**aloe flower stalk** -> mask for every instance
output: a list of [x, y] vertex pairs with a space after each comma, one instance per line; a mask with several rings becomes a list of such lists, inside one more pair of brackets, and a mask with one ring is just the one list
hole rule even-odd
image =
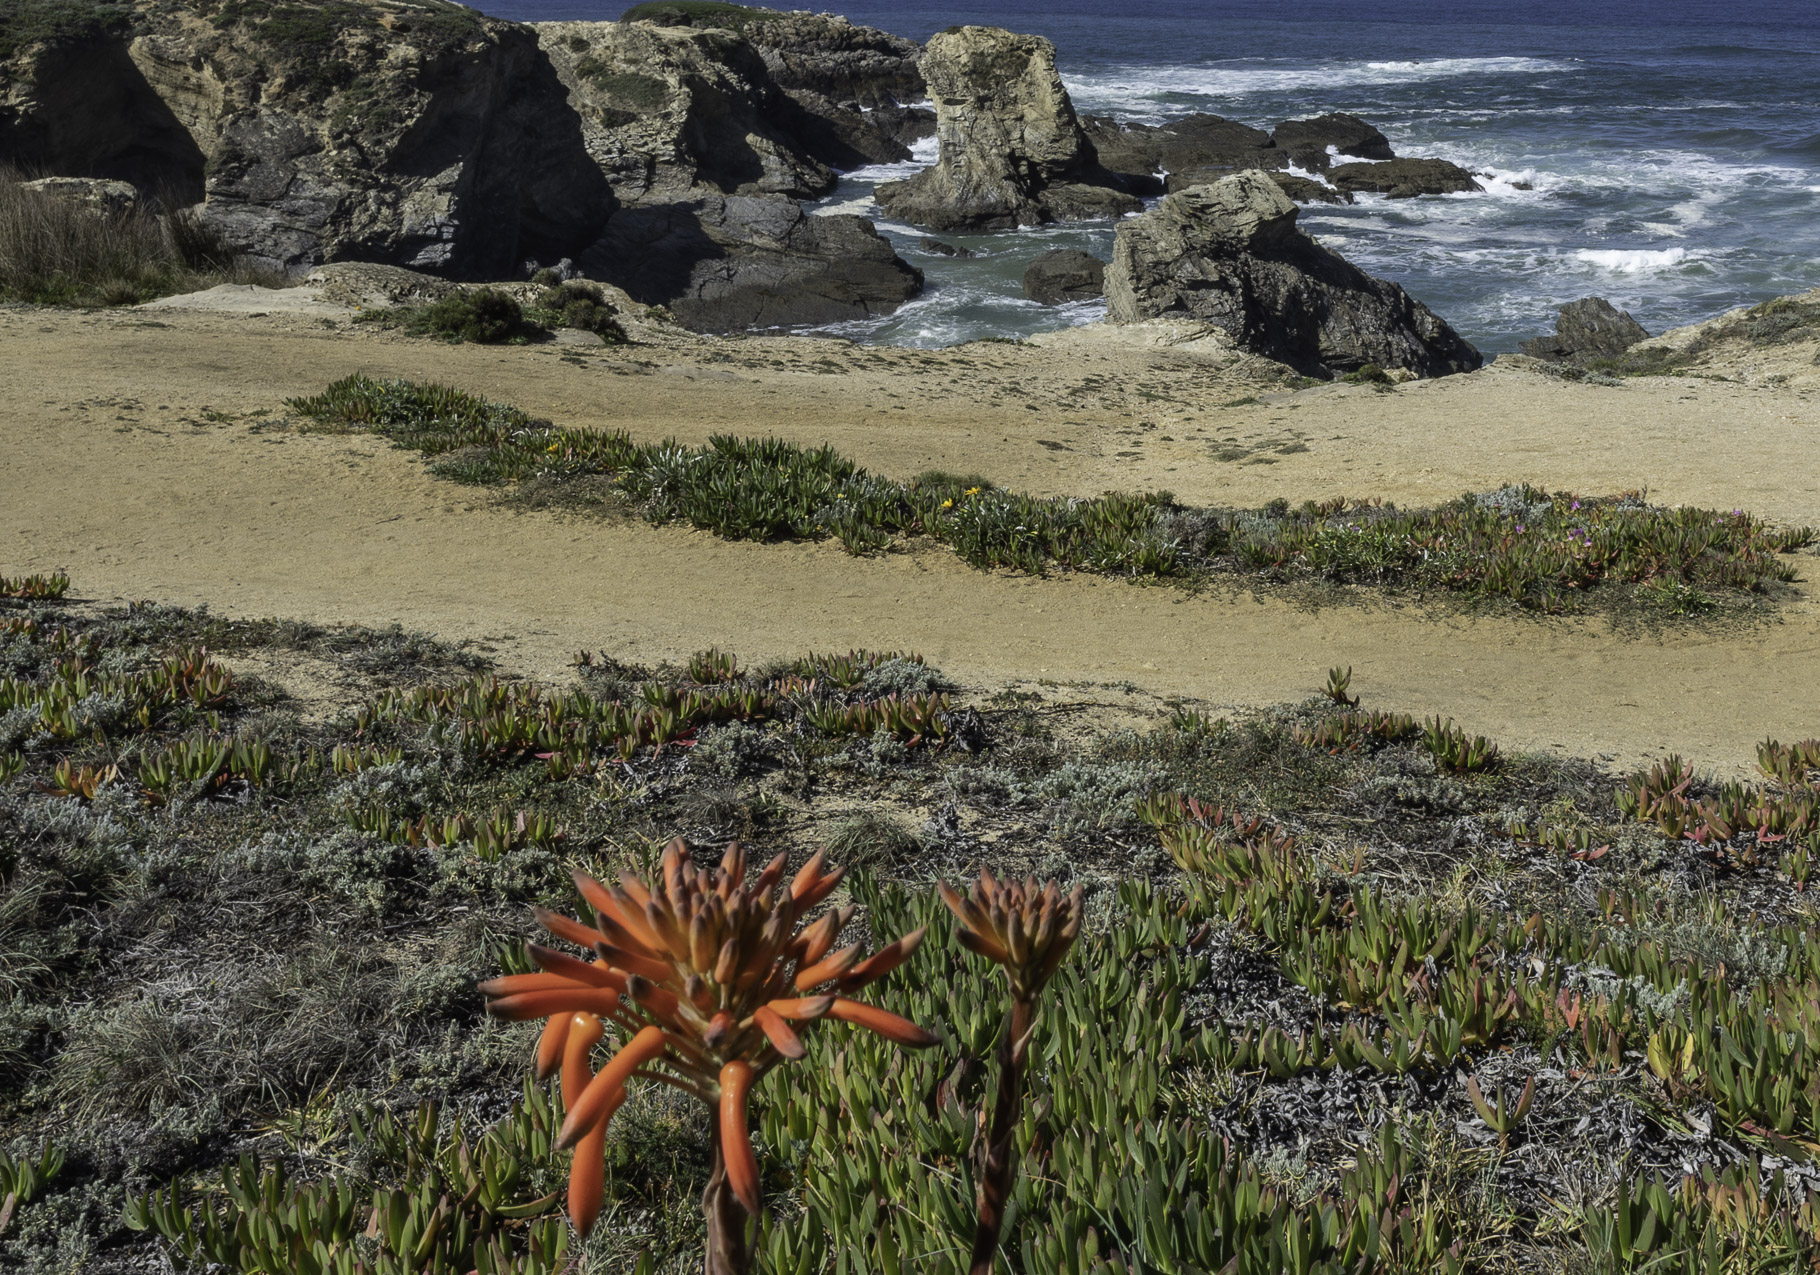
[[[654, 885], [626, 872], [613, 887], [576, 872], [576, 886], [592, 910], [592, 924], [539, 909], [537, 918], [552, 934], [589, 952], [591, 961], [531, 943], [526, 950], [542, 972], [501, 977], [479, 985], [491, 1013], [511, 1020], [547, 1018], [535, 1057], [540, 1080], [561, 1071], [565, 1114], [557, 1146], [575, 1150], [569, 1190], [570, 1220], [586, 1236], [602, 1207], [605, 1132], [633, 1077], [659, 1081], [692, 1095], [715, 1111], [712, 1172], [701, 1202], [708, 1225], [707, 1275], [740, 1275], [751, 1268], [746, 1219], [761, 1209], [760, 1173], [749, 1132], [748, 1096], [772, 1067], [805, 1057], [804, 1034], [825, 1018], [862, 1026], [908, 1049], [933, 1045], [937, 1039], [910, 1021], [848, 995], [890, 973], [917, 949], [925, 933], [920, 928], [866, 956], [858, 943], [834, 951], [834, 942], [856, 914], [852, 907], [831, 909], [809, 924], [800, 924], [840, 883], [844, 870], [827, 868], [819, 851], [784, 887], [782, 854], [748, 881], [744, 852], [732, 844], [714, 870], [697, 868], [679, 838], [666, 846]], [[591, 1053], [610, 1022], [618, 1030], [619, 1049], [597, 1073], [591, 1069]]]
[[977, 1221], [969, 1275], [991, 1275], [1016, 1174], [1014, 1135], [1018, 1125], [1030, 1041], [1033, 1036], [1039, 997], [1077, 939], [1083, 919], [1083, 893], [1079, 886], [1065, 899], [1054, 881], [1040, 886], [1036, 880], [998, 882], [985, 870], [965, 897], [944, 882], [937, 883], [943, 901], [961, 924], [956, 936], [964, 947], [1005, 968], [1012, 999], [998, 1046], [998, 1079], [990, 1122], [977, 1167]]

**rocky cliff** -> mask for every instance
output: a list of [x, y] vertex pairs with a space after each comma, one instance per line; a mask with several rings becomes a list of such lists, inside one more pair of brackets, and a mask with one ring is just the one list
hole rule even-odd
[[1121, 223], [1105, 281], [1109, 318], [1118, 323], [1164, 318], [1197, 319], [1223, 328], [1243, 347], [1315, 376], [1330, 377], [1371, 364], [1433, 376], [1478, 368], [1479, 353], [1443, 321], [1396, 285], [1370, 276], [1313, 241], [1296, 226], [1297, 207], [1266, 172], [1248, 170], [1167, 196], [1156, 209]]
[[515, 270], [519, 262], [596, 236], [615, 207], [609, 184], [581, 145], [581, 131], [532, 31], [441, 0], [424, 0], [408, 8], [341, 0], [306, 9], [245, 0], [150, 0], [106, 23], [73, 24], [13, 48], [0, 71], [0, 157], [26, 170], [123, 179], [171, 203], [202, 204], [202, 217], [223, 239], [269, 266], [293, 270], [336, 257], [365, 257], [462, 275], [487, 276]]
[[808, 119], [798, 119], [792, 128], [822, 160], [842, 168], [910, 158], [909, 143], [934, 133], [935, 113], [919, 105], [928, 94], [917, 63], [922, 49], [915, 42], [832, 15], [737, 6], [666, 3], [660, 1], [630, 8], [622, 19], [667, 27], [719, 28], [735, 32], [762, 57], [770, 77]]
[[1142, 208], [1119, 177], [1105, 169], [1081, 127], [1055, 66], [1055, 47], [1044, 38], [971, 25], [936, 34], [925, 48], [920, 67], [936, 108], [939, 163], [906, 181], [880, 185], [876, 198], [892, 216], [933, 229], [1008, 229], [1021, 225], [1116, 216]]
[[[767, 55], [735, 32], [613, 23], [525, 25], [496, 21], [444, 0], [325, 0], [308, 8], [256, 0], [140, 0], [76, 21], [77, 5], [47, 8], [57, 21], [0, 27], [0, 160], [49, 174], [123, 179], [165, 203], [190, 206], [226, 244], [273, 268], [296, 272], [336, 259], [386, 262], [463, 278], [513, 278], [527, 263], [582, 257], [596, 275], [703, 328], [737, 327], [759, 313], [818, 323], [888, 310], [920, 289], [920, 280], [860, 218], [805, 219], [795, 201], [831, 187], [831, 164], [855, 153], [773, 79]], [[654, 209], [675, 208], [657, 220], [692, 231], [651, 236]], [[809, 78], [816, 52], [796, 50], [795, 74]], [[675, 255], [653, 270], [653, 244]]]

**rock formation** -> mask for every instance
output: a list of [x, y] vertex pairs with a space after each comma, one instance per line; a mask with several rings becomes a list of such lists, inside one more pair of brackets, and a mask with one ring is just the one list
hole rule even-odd
[[1046, 305], [1097, 299], [1104, 294], [1105, 263], [1087, 253], [1075, 250], [1056, 249], [1034, 260], [1026, 268], [1022, 277], [1023, 296]]
[[609, 184], [582, 147], [580, 130], [532, 32], [442, 0], [425, 0], [409, 8], [349, 3], [312, 22], [262, 6], [225, 9], [211, 17], [201, 5], [143, 4], [115, 22], [73, 22], [49, 38], [18, 47], [0, 68], [0, 157], [24, 169], [125, 180], [167, 204], [202, 204], [201, 219], [228, 243], [272, 268], [299, 269], [334, 258], [365, 257], [461, 275], [498, 277], [524, 259], [593, 238], [615, 207]]
[[579, 260], [588, 276], [608, 279], [647, 305], [659, 297], [685, 326], [712, 331], [818, 323], [888, 312], [921, 289], [922, 273], [902, 261], [866, 220], [850, 216], [808, 216], [794, 200], [779, 196], [722, 196], [704, 192], [691, 199], [623, 210], [612, 219], [603, 238]]
[[1406, 198], [1424, 195], [1476, 191], [1483, 189], [1468, 171], [1448, 161], [1437, 159], [1404, 158], [1381, 163], [1359, 163], [1335, 165], [1325, 175], [1335, 186], [1348, 192], [1382, 193], [1391, 198]]
[[1126, 191], [1117, 176], [1105, 170], [1081, 128], [1054, 64], [1054, 46], [1045, 38], [970, 25], [936, 34], [926, 47], [920, 65], [936, 110], [940, 160], [910, 180], [880, 185], [876, 197], [891, 216], [932, 229], [1009, 229], [1021, 225], [1116, 216], [1142, 208], [1141, 201]]
[[1332, 112], [1308, 119], [1284, 121], [1271, 134], [1275, 146], [1292, 156], [1299, 167], [1325, 171], [1330, 161], [1329, 147], [1341, 155], [1367, 160], [1386, 161], [1397, 158], [1387, 139], [1375, 126], [1360, 118], [1346, 113]]
[[666, 304], [684, 324], [706, 330], [823, 322], [887, 312], [921, 289], [921, 274], [900, 260], [866, 220], [849, 216], [807, 217], [796, 202], [832, 188], [834, 172], [811, 152], [798, 130], [809, 117], [771, 78], [765, 59], [742, 37], [728, 30], [637, 23], [540, 23], [536, 29], [582, 126], [584, 144], [622, 204], [599, 240], [576, 255], [586, 274], [621, 286], [641, 302]]
[[1551, 361], [1584, 364], [1590, 360], [1620, 356], [1636, 343], [1649, 339], [1649, 334], [1628, 312], [1619, 310], [1602, 297], [1588, 297], [1559, 307], [1555, 335], [1522, 342], [1519, 348], [1523, 354]]
[[820, 125], [794, 124], [792, 131], [809, 141], [818, 157], [839, 168], [909, 159], [909, 143], [935, 132], [935, 113], [917, 105], [928, 95], [917, 62], [921, 49], [915, 42], [833, 15], [754, 8], [703, 10], [673, 4], [655, 3], [636, 6], [621, 19], [659, 25], [733, 30], [759, 53], [774, 83]]
[[1121, 223], [1105, 283], [1110, 318], [1117, 323], [1161, 318], [1203, 320], [1227, 331], [1242, 347], [1280, 361], [1308, 375], [1330, 377], [1371, 364], [1433, 376], [1478, 368], [1480, 354], [1448, 325], [1396, 285], [1370, 277], [1298, 230], [1296, 206], [1264, 172], [1242, 171], [1217, 182], [1168, 195], [1156, 209]]
[[[457, 278], [513, 278], [528, 261], [584, 260], [595, 278], [632, 288], [641, 302], [670, 304], [693, 326], [832, 321], [889, 310], [920, 289], [920, 279], [861, 218], [805, 218], [796, 201], [832, 187], [831, 163], [857, 154], [773, 80], [768, 56], [734, 32], [606, 23], [523, 25], [493, 20], [446, 0], [417, 0], [410, 6], [353, 0], [304, 15], [261, 5], [220, 7], [189, 0], [140, 0], [131, 10], [74, 6], [48, 38], [9, 42], [0, 26], [0, 161], [61, 176], [124, 180], [164, 205], [189, 206], [224, 243], [269, 267], [299, 273], [330, 260], [390, 263]], [[866, 62], [835, 50], [826, 83], [860, 83]], [[819, 45], [796, 51], [793, 73], [810, 80]], [[658, 264], [645, 258], [655, 244], [676, 255]]]
[[654, 26], [647, 23], [557, 22], [536, 24], [537, 37], [567, 93], [588, 154], [606, 176], [620, 202], [638, 204], [686, 198], [700, 186], [736, 195], [778, 194], [802, 200], [824, 194], [836, 181], [832, 169], [808, 153], [789, 129], [798, 112], [770, 77], [763, 59], [751, 45], [728, 30]]

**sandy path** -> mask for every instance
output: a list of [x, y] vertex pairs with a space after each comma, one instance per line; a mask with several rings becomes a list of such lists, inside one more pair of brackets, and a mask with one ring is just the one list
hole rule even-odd
[[[1069, 414], [1081, 422], [1067, 450], [1055, 448], [1056, 416], [1010, 400], [1009, 384], [1052, 397], [1059, 361], [1038, 351], [994, 347], [972, 368], [933, 356], [894, 360], [809, 342], [747, 341], [636, 353], [653, 366], [629, 369], [623, 353], [563, 361], [551, 349], [474, 350], [340, 333], [296, 321], [172, 317], [172, 327], [139, 327], [132, 318], [0, 311], [0, 571], [68, 567], [85, 596], [207, 603], [220, 611], [402, 625], [495, 644], [507, 666], [555, 676], [582, 646], [655, 661], [718, 643], [753, 660], [854, 644], [918, 648], [959, 678], [982, 685], [1027, 677], [1122, 682], [1226, 705], [1269, 703], [1310, 693], [1331, 664], [1349, 664], [1372, 704], [1448, 714], [1511, 745], [1633, 759], [1671, 749], [1715, 763], [1747, 764], [1756, 739], [1820, 734], [1820, 606], [1797, 602], [1780, 622], [1740, 631], [1617, 638], [1598, 622], [1441, 618], [1381, 605], [1304, 612], [1281, 600], [1184, 593], [1079, 577], [1036, 581], [970, 571], [939, 548], [858, 561], [831, 547], [729, 544], [701, 534], [502, 511], [481, 494], [429, 479], [414, 459], [365, 439], [264, 432], [201, 413], [254, 411], [352, 370], [445, 379], [569, 422], [696, 438], [718, 428], [831, 442], [892, 474], [940, 465], [1052, 491], [1166, 484], [1191, 499], [1305, 498], [1341, 488], [1418, 501], [1515, 477], [1597, 491], [1647, 482], [1659, 495], [1820, 523], [1820, 412], [1798, 392], [1667, 380], [1602, 391], [1499, 372], [1383, 395], [1346, 387], [1240, 409], [1209, 406], [1223, 373], [1185, 359], [1106, 355], [1123, 388]], [[1130, 387], [1178, 395], [1182, 417], [1301, 431], [1311, 448], [1268, 466], [1216, 463]], [[801, 357], [858, 363], [848, 376], [769, 365]]]

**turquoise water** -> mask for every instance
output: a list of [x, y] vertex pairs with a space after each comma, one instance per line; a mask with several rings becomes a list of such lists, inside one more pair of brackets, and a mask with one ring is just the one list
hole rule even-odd
[[[1049, 36], [1077, 109], [1154, 122], [1206, 110], [1268, 128], [1282, 119], [1344, 109], [1380, 126], [1400, 154], [1443, 157], [1484, 173], [1485, 193], [1303, 209], [1303, 228], [1371, 272], [1401, 283], [1489, 353], [1551, 328], [1556, 305], [1595, 292], [1632, 311], [1652, 332], [1820, 283], [1820, 5], [1609, 3], [1600, 6], [1466, 2], [1289, 3], [1264, 6], [1131, 0], [1116, 7], [1079, 3], [906, 4], [859, 0], [841, 8], [849, 17], [919, 39], [950, 24], [982, 22]], [[924, 232], [880, 219], [878, 228], [929, 277], [929, 291], [893, 316], [834, 329], [862, 339], [931, 347], [987, 335], [1016, 336], [1100, 317], [1096, 306], [1037, 307], [1018, 296], [1022, 265], [1053, 246], [1079, 247], [1107, 257], [1114, 232], [1110, 222], [946, 239], [982, 253], [970, 261], [931, 255], [918, 246]], [[877, 181], [915, 171], [914, 165], [856, 171], [818, 208], [878, 215], [869, 193]], [[491, 11], [518, 18], [616, 17], [618, 6], [502, 0]]]

